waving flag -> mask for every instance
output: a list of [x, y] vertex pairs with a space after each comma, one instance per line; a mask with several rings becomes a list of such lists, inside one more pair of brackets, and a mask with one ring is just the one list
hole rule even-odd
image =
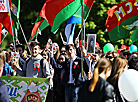
[[138, 7], [138, 1], [136, 0], [129, 0], [125, 1], [116, 5], [115, 5], [110, 9], [107, 11], [108, 16], [106, 21], [106, 25], [108, 32], [109, 37], [111, 41], [115, 41], [119, 40], [123, 38], [125, 38], [129, 35], [130, 31], [135, 29], [136, 28], [138, 24], [137, 25], [138, 17], [138, 11], [137, 13]]
[[11, 15], [13, 22], [13, 27], [12, 25], [13, 29], [14, 36], [16, 39], [17, 35], [19, 28], [18, 20], [19, 20], [20, 6], [20, 0], [11, 0]]
[[[73, 43], [73, 41], [75, 26], [77, 24], [81, 24], [81, 9], [82, 11], [81, 6], [76, 13], [69, 19], [65, 28], [65, 33], [67, 40], [67, 44], [69, 44]], [[85, 19], [86, 20], [88, 16], [94, 2], [94, 0], [84, 0], [83, 5], [84, 6], [83, 9], [84, 7], [83, 12], [83, 19]]]
[[69, 44], [73, 44], [73, 40], [75, 27], [76, 24], [81, 24], [81, 18], [80, 18], [73, 16], [68, 20], [66, 27], [65, 28], [65, 33], [67, 40], [67, 46]]
[[50, 25], [48, 23], [45, 19], [37, 22], [36, 22], [31, 33], [31, 39], [30, 37], [29, 42], [33, 40], [37, 35], [39, 32], [38, 33], [39, 29], [41, 32], [43, 30], [48, 26]]
[[[13, 35], [12, 31], [12, 27], [10, 22], [10, 18], [9, 9], [10, 11], [9, 4], [12, 4], [11, 3], [11, 1], [9, 0], [10, 1], [6, 0], [1, 0], [0, 5], [0, 23], [2, 23], [5, 28], [6, 26], [6, 28], [11, 35]], [[9, 2], [10, 2], [10, 3], [9, 3]]]

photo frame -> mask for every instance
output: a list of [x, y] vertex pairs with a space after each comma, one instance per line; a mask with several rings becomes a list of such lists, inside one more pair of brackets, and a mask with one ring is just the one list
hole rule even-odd
[[87, 53], [90, 54], [95, 54], [95, 50], [96, 38], [96, 34], [88, 34], [87, 39]]

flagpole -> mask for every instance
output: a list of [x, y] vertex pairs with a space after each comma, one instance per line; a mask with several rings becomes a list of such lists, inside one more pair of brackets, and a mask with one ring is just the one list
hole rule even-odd
[[16, 52], [16, 48], [15, 43], [13, 30], [12, 24], [11, 17], [10, 7], [9, 0], [7, 0], [8, 2], [8, 7], [9, 5], [8, 9], [9, 8], [10, 20], [11, 26], [12, 28], [13, 40], [15, 52]]
[[[82, 46], [83, 44], [83, 0], [81, 0], [81, 22], [82, 30], [81, 34]], [[83, 80], [83, 52], [81, 50], [81, 76]]]
[[[27, 44], [27, 40], [25, 36], [24, 32], [20, 23], [18, 19], [18, 22], [21, 29], [23, 35], [26, 43]], [[27, 47], [31, 55], [31, 52], [29, 46], [27, 45]]]
[[7, 34], [3, 37], [3, 38], [1, 42], [2, 45], [3, 40], [6, 38]]

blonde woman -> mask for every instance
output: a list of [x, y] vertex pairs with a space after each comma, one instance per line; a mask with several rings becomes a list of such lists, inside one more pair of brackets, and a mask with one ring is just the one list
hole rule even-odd
[[101, 58], [98, 62], [94, 71], [94, 74], [92, 79], [87, 81], [83, 83], [82, 87], [80, 88], [79, 95], [79, 102], [113, 102], [113, 86], [109, 84], [106, 80], [110, 75], [111, 71], [111, 65], [110, 61], [109, 61], [105, 58]]
[[122, 57], [118, 57], [116, 58], [115, 58], [112, 64], [112, 69], [110, 77], [108, 79], [109, 83], [113, 85], [114, 87], [116, 97], [116, 101], [119, 102], [124, 102], [122, 99], [122, 98], [118, 89], [118, 80], [120, 76], [124, 71], [128, 69], [128, 66], [126, 58]]

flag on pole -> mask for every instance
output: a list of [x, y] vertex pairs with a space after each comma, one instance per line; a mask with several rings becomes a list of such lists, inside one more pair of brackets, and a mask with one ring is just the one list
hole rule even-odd
[[2, 27], [2, 23], [0, 23], [0, 45], [1, 43], [1, 37]]
[[[65, 28], [65, 33], [67, 40], [67, 44], [73, 43], [73, 41], [75, 26], [77, 24], [81, 24], [81, 6], [78, 11], [70, 18], [68, 20], [67, 24]], [[86, 20], [88, 16], [93, 4], [95, 0], [84, 0], [83, 5], [83, 19], [85, 19]]]
[[137, 8], [138, 10], [138, 1], [136, 0], [129, 0], [125, 1], [116, 5], [115, 5], [110, 9], [107, 11], [108, 16], [106, 21], [106, 25], [109, 37], [111, 41], [115, 41], [119, 40], [123, 38], [125, 38], [129, 35], [130, 31], [134, 29], [137, 25], [138, 15]]
[[[0, 3], [0, 23], [4, 24], [2, 25], [5, 26], [8, 31], [11, 35], [13, 35], [12, 31], [12, 27], [10, 21], [10, 13], [9, 15], [10, 10], [9, 5], [11, 2], [9, 1], [11, 0], [7, 1], [9, 0], [1, 0]], [[12, 22], [12, 21], [11, 20], [11, 22]], [[8, 4], [8, 3], [9, 3], [9, 4]]]
[[69, 19], [65, 28], [65, 33], [67, 41], [67, 46], [69, 44], [73, 44], [73, 40], [75, 27], [76, 24], [81, 24], [81, 18], [73, 16], [70, 18]]
[[[31, 33], [31, 38], [30, 36], [29, 42], [33, 40], [37, 35], [40, 31], [44, 30], [47, 26], [49, 26], [48, 22], [44, 19], [45, 20], [43, 20], [36, 22]], [[39, 31], [39, 32], [38, 33], [38, 31]]]
[[51, 27], [51, 32], [55, 32], [59, 27], [62, 23], [63, 22], [69, 18], [78, 10], [81, 5], [81, 0], [46, 0], [46, 2], [45, 2], [43, 7], [39, 15], [41, 17], [47, 20], [47, 21], [52, 28]]
[[14, 38], [17, 38], [17, 36], [19, 29], [19, 22], [18, 24], [20, 10], [20, 0], [11, 0], [11, 15], [13, 22], [12, 28], [13, 27]]

